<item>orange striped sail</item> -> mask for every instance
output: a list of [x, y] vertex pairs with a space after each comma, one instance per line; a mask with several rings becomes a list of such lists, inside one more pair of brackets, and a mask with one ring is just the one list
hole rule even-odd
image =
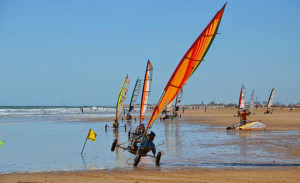
[[191, 46], [177, 66], [165, 88], [156, 106], [148, 123], [145, 133], [146, 134], [149, 128], [152, 124], [155, 119], [162, 109], [171, 102], [172, 102], [178, 93], [189, 78], [194, 72], [202, 61], [208, 50], [212, 42], [216, 35], [225, 7], [227, 3], [225, 3], [223, 7], [219, 10], [211, 21]]
[[140, 123], [144, 122], [143, 121], [145, 112], [147, 107], [150, 91], [152, 79], [153, 68], [151, 63], [148, 59], [148, 61], [145, 74], [143, 89], [141, 101], [140, 119]]
[[129, 80], [128, 75], [127, 75], [124, 81], [121, 89], [119, 95], [116, 108], [116, 116], [115, 118], [118, 122], [118, 119], [123, 109], [125, 104], [126, 98], [127, 92], [128, 94]]

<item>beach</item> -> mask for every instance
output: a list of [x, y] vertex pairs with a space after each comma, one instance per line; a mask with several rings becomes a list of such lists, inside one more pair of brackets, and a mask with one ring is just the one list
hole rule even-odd
[[[160, 167], [156, 167], [149, 163], [141, 164], [137, 168], [133, 168], [130, 164], [120, 166], [116, 165], [110, 168], [83, 170], [85, 169], [73, 170], [67, 170], [31, 172], [19, 173], [21, 172], [15, 172], [0, 174], [0, 182], [6, 183], [15, 182], [86, 182], [90, 183], [95, 182], [255, 182], [299, 182], [300, 176], [298, 173], [300, 169], [300, 138], [299, 134], [300, 126], [300, 109], [294, 109], [291, 113], [289, 109], [274, 109], [273, 114], [264, 114], [265, 109], [254, 110], [255, 114], [249, 116], [248, 120], [261, 120], [267, 127], [264, 132], [241, 132], [237, 131], [231, 132], [226, 132], [225, 128], [240, 120], [236, 116], [237, 108], [207, 108], [206, 113], [203, 109], [187, 110], [183, 113], [181, 112], [182, 117], [173, 121], [163, 122], [156, 121], [156, 123], [167, 123], [165, 134], [161, 133], [156, 135], [162, 136], [167, 135], [166, 140], [161, 147], [179, 144], [177, 145], [183, 148], [189, 147], [176, 140], [176, 136], [166, 130], [173, 128], [172, 123], [188, 125], [181, 128], [193, 131], [186, 127], [200, 125], [199, 130], [199, 136], [206, 131], [212, 129], [211, 133], [217, 140], [205, 143], [203, 140], [191, 141], [199, 150], [201, 156], [189, 155], [185, 156], [186, 151], [178, 154], [178, 158], [167, 158], [177, 151], [170, 147], [164, 148], [165, 154], [162, 158], [162, 162]], [[80, 120], [93, 121], [92, 125], [103, 124], [111, 122], [112, 117], [105, 117], [101, 118], [85, 118]], [[244, 158], [247, 157], [244, 162], [242, 158], [232, 159], [233, 154], [237, 154]], [[236, 150], [227, 152], [226, 146]], [[182, 142], [190, 142], [187, 138], [182, 138]], [[90, 152], [84, 156], [93, 156]], [[189, 160], [184, 160], [188, 156], [192, 158]], [[118, 162], [127, 161], [121, 158]], [[218, 139], [223, 137], [228, 139]], [[209, 153], [204, 151], [208, 149]], [[123, 158], [128, 155], [122, 155]], [[207, 158], [211, 158], [208, 162]], [[177, 160], [177, 164], [173, 162]], [[94, 160], [87, 160], [91, 162]]]

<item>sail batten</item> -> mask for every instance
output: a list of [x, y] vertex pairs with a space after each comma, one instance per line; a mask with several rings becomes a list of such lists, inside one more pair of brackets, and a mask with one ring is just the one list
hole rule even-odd
[[153, 122], [159, 114], [162, 109], [173, 101], [176, 96], [186, 82], [191, 76], [197, 68], [202, 61], [208, 50], [216, 34], [223, 14], [226, 4], [216, 13], [216, 14], [210, 22], [202, 32], [197, 38], [188, 50], [184, 55], [174, 71], [165, 87], [163, 92], [153, 111], [152, 115], [148, 123], [145, 133], [146, 133]]

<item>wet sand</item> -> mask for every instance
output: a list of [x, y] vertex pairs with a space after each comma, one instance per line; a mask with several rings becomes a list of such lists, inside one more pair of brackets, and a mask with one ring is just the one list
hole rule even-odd
[[241, 170], [233, 169], [219, 170], [197, 169], [186, 169], [178, 171], [163, 172], [156, 170], [135, 170], [130, 172], [125, 170], [99, 171], [73, 172], [57, 172], [35, 173], [17, 173], [0, 175], [0, 183], [23, 183], [50, 182], [79, 183], [77, 182], [88, 183], [115, 182], [131, 183], [156, 182], [224, 182], [228, 183], [237, 182], [268, 182], [272, 183], [281, 182], [285, 182], [294, 183], [299, 182], [300, 178], [299, 172], [300, 168], [286, 169], [245, 169]]
[[[299, 167], [254, 167], [249, 169], [227, 168], [212, 169], [194, 168], [187, 168], [183, 167], [178, 169], [178, 167], [173, 169], [171, 168], [166, 171], [161, 171], [158, 169], [143, 169], [137, 168], [133, 170], [121, 169], [93, 171], [73, 172], [53, 172], [31, 173], [20, 173], [0, 174], [0, 182], [6, 183], [15, 182], [85, 182], [89, 183], [96, 182], [178, 182], [299, 182], [300, 178]], [[267, 125], [266, 130], [273, 131], [300, 130], [300, 109], [295, 109], [291, 112], [287, 109], [280, 110], [280, 108], [273, 110], [273, 114], [262, 114], [266, 109], [259, 109], [254, 111], [256, 115], [252, 115], [247, 119], [252, 120], [260, 120]], [[224, 127], [224, 132], [226, 127], [240, 120], [235, 115], [237, 110], [229, 108], [211, 109], [207, 108], [206, 114], [203, 109], [197, 110], [186, 110], [182, 117], [178, 120], [183, 122], [186, 120], [192, 123], [208, 123], [215, 126]], [[286, 144], [281, 141], [281, 143], [269, 144], [263, 141], [257, 143], [265, 145], [269, 147], [269, 151], [283, 151], [288, 155], [296, 157], [300, 157], [300, 150], [299, 143], [300, 139], [293, 139], [294, 137], [290, 135], [291, 140], [298, 143], [292, 144], [293, 143]], [[102, 118], [100, 119], [89, 119], [95, 121], [109, 121], [113, 118]], [[294, 162], [298, 165], [300, 162]]]

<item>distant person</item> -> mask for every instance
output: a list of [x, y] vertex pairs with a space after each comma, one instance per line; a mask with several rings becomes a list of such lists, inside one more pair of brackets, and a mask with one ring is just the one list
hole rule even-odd
[[246, 112], [248, 111], [245, 109], [243, 109], [240, 113], [240, 125], [245, 125], [247, 120], [247, 116], [249, 116], [250, 112]]
[[117, 120], [115, 119], [113, 122], [113, 128], [118, 128], [119, 124]]
[[183, 105], [182, 110], [184, 114], [185, 107]]

